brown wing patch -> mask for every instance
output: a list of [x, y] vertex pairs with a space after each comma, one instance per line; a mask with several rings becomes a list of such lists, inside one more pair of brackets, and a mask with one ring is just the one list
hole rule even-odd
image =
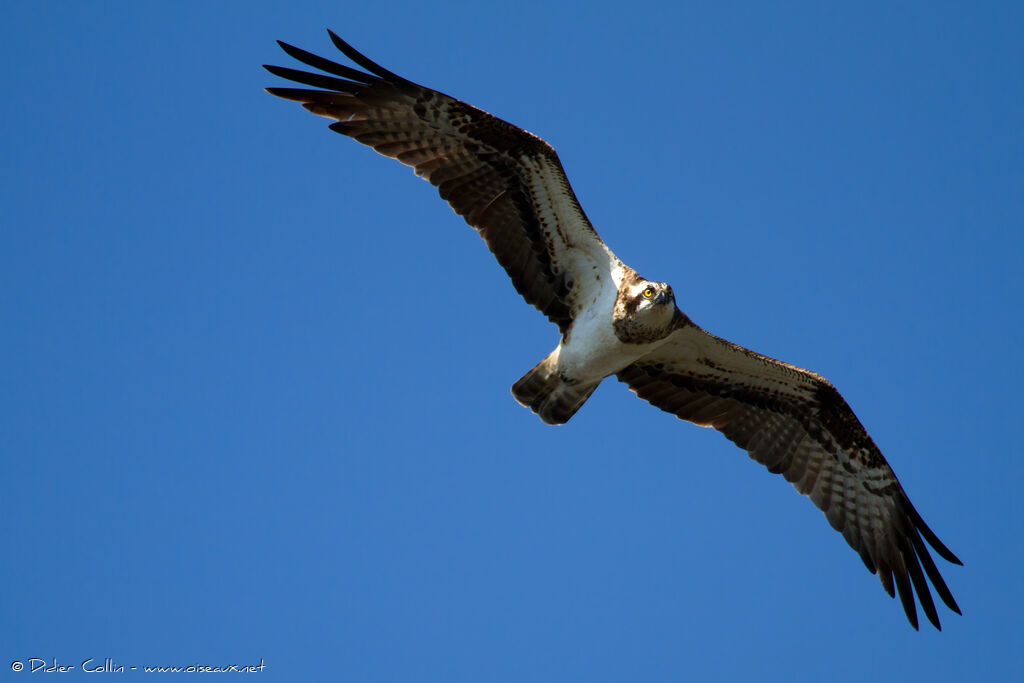
[[[931, 557], [924, 540], [947, 561], [962, 564], [921, 519], [882, 454], [840, 394], [823, 378], [732, 345], [691, 326], [682, 333], [684, 341], [660, 349], [616, 374], [641, 398], [684, 420], [715, 428], [773, 473], [781, 474], [821, 509], [832, 527], [839, 531], [872, 573], [877, 573], [886, 591], [893, 596], [897, 590], [909, 622], [918, 628], [915, 592], [927, 617], [937, 628], [941, 627], [925, 575], [949, 609], [961, 612]], [[787, 378], [800, 375], [786, 391]]]
[[[570, 246], [564, 236], [571, 233], [593, 251], [614, 258], [606, 249], [579, 206], [554, 150], [538, 137], [452, 97], [408, 81], [373, 63], [331, 32], [333, 44], [369, 74], [326, 59], [284, 43], [279, 43], [289, 55], [332, 76], [267, 65], [271, 73], [319, 89], [267, 88], [271, 94], [301, 102], [308, 111], [337, 120], [329, 127], [405, 164], [436, 186], [441, 197], [471, 225], [477, 229], [524, 299], [542, 311], [564, 333], [571, 323], [581, 278], [572, 271], [571, 259], [565, 258]], [[556, 177], [568, 210], [550, 220], [533, 191], [538, 167]]]

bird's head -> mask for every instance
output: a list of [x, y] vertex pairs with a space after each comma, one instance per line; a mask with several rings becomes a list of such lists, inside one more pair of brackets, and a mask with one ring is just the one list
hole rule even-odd
[[620, 288], [613, 316], [616, 334], [621, 341], [628, 343], [644, 343], [660, 340], [677, 328], [686, 318], [677, 308], [672, 288], [668, 283], [650, 281], [636, 276], [623, 282]]

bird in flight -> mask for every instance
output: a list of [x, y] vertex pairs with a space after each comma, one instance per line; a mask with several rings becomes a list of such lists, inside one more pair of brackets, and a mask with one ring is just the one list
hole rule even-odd
[[405, 164], [437, 188], [441, 197], [478, 232], [523, 297], [557, 325], [561, 336], [557, 347], [511, 387], [514, 398], [549, 424], [567, 423], [605, 378], [613, 375], [643, 400], [688, 422], [716, 429], [773, 473], [780, 473], [819, 508], [893, 598], [898, 591], [908, 621], [919, 628], [914, 592], [931, 624], [942, 629], [927, 580], [950, 610], [961, 614], [924, 541], [949, 563], [962, 564], [922, 520], [885, 458], [838, 391], [821, 375], [758, 354], [706, 332], [678, 308], [671, 285], [647, 279], [615, 256], [598, 235], [579, 204], [554, 149], [538, 137], [455, 98], [409, 81], [377, 65], [329, 30], [331, 42], [362, 71], [278, 41], [285, 53], [322, 73], [265, 65], [270, 73], [312, 88], [270, 87], [268, 93], [301, 103], [309, 112], [335, 120], [330, 128]]

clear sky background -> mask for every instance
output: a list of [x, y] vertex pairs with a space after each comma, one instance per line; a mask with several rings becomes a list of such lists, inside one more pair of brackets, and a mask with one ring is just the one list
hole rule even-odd
[[[77, 667], [88, 657], [127, 666], [265, 664], [264, 679], [290, 681], [1010, 680], [1022, 667], [1021, 373], [1024, 216], [1024, 21], [1020, 3], [755, 3], [135, 2], [0, 3], [4, 95], [0, 102], [0, 482], [0, 580], [0, 681], [30, 679], [9, 664], [34, 657]], [[613, 251], [647, 277], [672, 282], [681, 308], [700, 325], [728, 339], [827, 376], [846, 397], [896, 470], [922, 516], [966, 566], [938, 562], [965, 616], [940, 608], [943, 633], [924, 623], [919, 634], [814, 505], [717, 434], [658, 412], [610, 379], [566, 427], [550, 428], [513, 401], [508, 387], [557, 344], [557, 330], [520, 299], [479, 238], [410, 170], [326, 129], [327, 122], [261, 90], [281, 83], [260, 64], [292, 65], [275, 38], [331, 57], [327, 26], [391, 70], [475, 104], [543, 137], [556, 147], [585, 210]]]

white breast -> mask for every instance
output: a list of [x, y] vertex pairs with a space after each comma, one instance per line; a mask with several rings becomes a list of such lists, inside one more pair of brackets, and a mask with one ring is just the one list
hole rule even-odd
[[615, 334], [613, 324], [613, 311], [618, 292], [618, 282], [621, 278], [619, 273], [612, 273], [613, 277], [605, 278], [601, 290], [588, 306], [579, 313], [568, 333], [568, 340], [563, 340], [558, 349], [558, 368], [565, 376], [578, 381], [594, 381], [616, 373], [650, 350], [650, 345], [623, 344]]

